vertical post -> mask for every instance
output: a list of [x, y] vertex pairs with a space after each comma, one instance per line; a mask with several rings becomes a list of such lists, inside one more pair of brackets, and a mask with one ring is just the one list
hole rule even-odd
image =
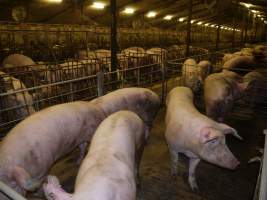
[[116, 0], [110, 0], [111, 6], [111, 71], [116, 71], [117, 67], [117, 15]]
[[188, 13], [187, 28], [187, 33], [186, 48], [186, 56], [187, 58], [190, 54], [190, 50], [191, 36], [191, 27], [192, 11], [193, 4], [192, 0], [188, 0]]
[[246, 18], [246, 23], [245, 30], [245, 34], [244, 43], [246, 43], [248, 38], [248, 30], [250, 18], [250, 13], [248, 13], [248, 16]]
[[257, 42], [257, 38], [258, 24], [258, 18], [256, 15], [255, 22], [255, 29], [254, 38], [254, 42]]
[[[232, 28], [233, 26], [232, 39], [232, 48], [236, 47], [235, 46], [235, 36], [236, 22], [236, 14], [235, 13], [237, 12], [234, 12], [233, 17]], [[236, 9], [238, 12], [238, 9], [237, 2], [235, 1], [233, 6], [235, 11]]]
[[104, 72], [103, 74], [102, 70], [98, 72], [97, 71], [96, 77], [97, 75], [97, 93], [98, 97], [103, 96], [104, 94]]
[[242, 25], [241, 40], [241, 44], [243, 47], [244, 41], [244, 35], [246, 23], [246, 9], [243, 9], [243, 18], [242, 22], [243, 20]]
[[217, 28], [216, 42], [216, 51], [220, 50], [219, 49], [220, 37], [220, 33], [221, 25], [219, 24]]

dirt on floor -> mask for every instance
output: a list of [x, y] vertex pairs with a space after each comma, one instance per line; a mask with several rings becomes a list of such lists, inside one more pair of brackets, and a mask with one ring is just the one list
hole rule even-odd
[[[227, 143], [234, 154], [242, 162], [238, 170], [232, 171], [201, 161], [196, 172], [197, 180], [199, 187], [199, 192], [192, 192], [187, 181], [188, 173], [188, 159], [183, 155], [178, 167], [179, 173], [178, 177], [174, 178], [170, 175], [170, 160], [168, 151], [164, 136], [165, 125], [164, 124], [165, 109], [163, 107], [159, 112], [154, 124], [149, 141], [144, 151], [140, 170], [141, 180], [141, 186], [137, 192], [137, 200], [175, 200], [179, 199], [192, 200], [248, 200], [252, 199], [258, 173], [259, 163], [247, 164], [249, 159], [259, 154], [257, 148], [263, 146], [264, 137], [262, 131], [266, 126], [266, 120], [253, 118], [239, 119], [235, 117], [230, 118], [227, 123], [238, 130], [239, 134], [244, 138], [244, 141], [240, 141], [231, 136], [227, 136]], [[56, 164], [53, 168], [50, 173], [58, 176], [65, 190], [69, 192], [73, 192], [75, 180], [78, 170], [78, 166], [76, 163], [78, 156], [77, 150]], [[28, 199], [34, 200], [41, 199], [32, 197]]]

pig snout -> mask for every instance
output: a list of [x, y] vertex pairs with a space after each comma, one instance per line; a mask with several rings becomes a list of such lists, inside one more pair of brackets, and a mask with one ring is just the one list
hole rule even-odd
[[227, 162], [225, 166], [227, 166], [227, 168], [233, 170], [237, 168], [240, 164], [240, 163], [233, 155], [233, 158], [229, 160], [228, 164]]
[[211, 163], [221, 167], [233, 170], [237, 167], [240, 163], [230, 150], [227, 145], [223, 142], [218, 142], [218, 144], [205, 144], [202, 150], [201, 155], [202, 159], [203, 159]]

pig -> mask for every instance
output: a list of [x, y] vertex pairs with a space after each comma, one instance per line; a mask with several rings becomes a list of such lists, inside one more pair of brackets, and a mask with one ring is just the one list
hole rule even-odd
[[[14, 107], [20, 107], [18, 108], [12, 109], [3, 113], [1, 111], [1, 115], [6, 117], [8, 121], [19, 120], [21, 120], [34, 113], [35, 113], [35, 110], [33, 106], [33, 98], [31, 94], [30, 95], [28, 91], [22, 91], [24, 92], [20, 92], [12, 94], [8, 94], [2, 97], [1, 100], [3, 108], [7, 109]], [[4, 90], [3, 93], [10, 93], [25, 89], [27, 89], [23, 82], [5, 73], [0, 71], [0, 74], [1, 84]]]
[[245, 100], [255, 112], [259, 113], [260, 112], [266, 112], [267, 100], [267, 77], [263, 76], [260, 72], [254, 71], [247, 73], [243, 78], [245, 82], [248, 82], [248, 87], [246, 91]]
[[141, 119], [134, 113], [127, 111], [121, 111], [113, 114], [106, 118], [98, 127], [92, 139], [89, 150], [79, 170], [76, 180], [74, 192], [73, 194], [69, 194], [63, 191], [56, 177], [52, 176], [48, 176], [48, 181], [43, 185], [45, 194], [48, 200], [74, 200], [97, 199], [106, 200], [110, 199], [115, 200], [136, 200], [136, 185], [135, 180], [136, 162], [136, 154], [140, 149], [145, 140], [144, 129], [144, 125]]
[[145, 59], [147, 56], [147, 55], [144, 49], [140, 47], [129, 47], [129, 48], [122, 50], [124, 51], [120, 52], [128, 58], [128, 67], [132, 67], [132, 68], [144, 65], [145, 63]]
[[230, 53], [226, 53], [226, 55], [225, 53], [222, 59], [222, 62], [225, 63], [229, 60], [235, 57], [237, 57], [237, 55], [231, 54]]
[[30, 58], [24, 55], [20, 54], [12, 54], [10, 55], [3, 60], [2, 66], [6, 68], [13, 67], [30, 66], [36, 65], [35, 64], [35, 62]]
[[78, 51], [78, 59], [81, 60], [96, 59], [96, 55], [94, 51], [86, 50], [82, 50]]
[[225, 141], [225, 135], [231, 134], [240, 139], [242, 139], [238, 134], [236, 130], [225, 124], [217, 122], [200, 113], [193, 105], [193, 93], [189, 88], [183, 87], [176, 87], [168, 94], [166, 102], [167, 107], [165, 120], [166, 126], [165, 136], [170, 153], [171, 159], [171, 172], [173, 176], [177, 175], [177, 166], [179, 153], [185, 154], [189, 159], [189, 174], [188, 181], [192, 190], [198, 190], [195, 173], [196, 168], [201, 159], [224, 168], [235, 169], [239, 164], [239, 162], [228, 148]]
[[203, 60], [199, 62], [197, 66], [198, 68], [198, 73], [200, 76], [202, 81], [204, 81], [208, 75], [212, 73], [213, 69], [211, 62], [207, 60]]
[[[82, 159], [85, 152], [86, 145], [90, 140], [99, 124], [108, 116], [115, 112], [122, 110], [129, 110], [134, 112], [144, 120], [147, 136], [151, 127], [155, 116], [159, 107], [160, 101], [158, 95], [148, 89], [142, 88], [124, 88], [110, 93], [104, 96], [88, 102], [79, 101], [57, 105], [47, 108], [32, 115], [21, 122], [12, 129], [4, 139], [0, 146], [0, 179], [21, 194], [25, 195], [26, 191], [33, 191], [39, 188], [51, 166], [60, 158], [64, 156], [75, 148], [79, 146], [81, 153], [78, 162]], [[6, 198], [0, 196], [1, 200]]]
[[223, 68], [223, 70], [228, 70], [236, 72], [241, 75], [246, 73], [248, 70], [252, 70], [253, 69], [255, 64], [254, 59], [252, 56], [238, 56], [231, 59], [224, 63]]
[[217, 121], [222, 122], [232, 109], [234, 101], [235, 100], [241, 97], [247, 87], [248, 83], [242, 81], [242, 77], [234, 72], [228, 71], [223, 71], [225, 72], [211, 74], [205, 79], [204, 84], [204, 96], [206, 111], [207, 116]]
[[137, 88], [133, 87], [131, 88], [127, 88], [119, 89], [115, 91], [109, 93], [101, 97], [95, 99], [90, 102], [98, 106], [108, 115], [123, 109], [126, 110], [130, 110], [134, 112], [140, 116], [145, 123], [149, 131], [152, 126], [153, 121], [159, 109], [160, 104], [160, 100], [158, 95], [152, 91], [148, 89], [144, 88]]
[[188, 87], [192, 89], [194, 93], [199, 93], [201, 90], [202, 84], [202, 80], [200, 75], [199, 75], [196, 61], [193, 59], [187, 59], [184, 63], [182, 67], [182, 77], [184, 84], [184, 86]]
[[[0, 179], [20, 194], [25, 195], [27, 191], [34, 191], [40, 187], [48, 171], [55, 161], [72, 151], [75, 147], [80, 146], [82, 154], [86, 145], [86, 144], [91, 138], [98, 125], [106, 116], [102, 110], [88, 102], [74, 102], [70, 103], [62, 104], [47, 108], [30, 116], [17, 125], [9, 132], [0, 145]], [[6, 198], [0, 196], [1, 200]]]
[[152, 57], [153, 64], [154, 63], [161, 63], [165, 60], [167, 55], [167, 51], [165, 49], [159, 48], [153, 48], [149, 49], [145, 52]]
[[97, 58], [101, 63], [103, 67], [104, 65], [104, 71], [109, 71], [110, 73], [111, 69], [111, 51], [109, 50], [101, 49], [97, 49], [99, 50], [95, 50], [95, 53]]

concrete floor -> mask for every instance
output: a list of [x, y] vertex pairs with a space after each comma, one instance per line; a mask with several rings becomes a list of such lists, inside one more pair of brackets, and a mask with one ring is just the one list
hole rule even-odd
[[[165, 110], [161, 109], [155, 121], [151, 134], [150, 140], [145, 149], [141, 165], [141, 187], [137, 192], [137, 200], [175, 200], [179, 199], [194, 200], [249, 200], [252, 198], [259, 166], [259, 163], [247, 164], [247, 162], [251, 157], [258, 156], [257, 147], [263, 146], [263, 138], [262, 129], [266, 127], [266, 120], [255, 119], [253, 118], [240, 120], [235, 117], [229, 119], [228, 124], [232, 126], [238, 130], [240, 135], [244, 138], [244, 141], [239, 141], [231, 136], [227, 136], [227, 143], [234, 154], [241, 161], [241, 165], [237, 170], [233, 171], [227, 170], [208, 163], [204, 161], [200, 161], [196, 174], [199, 187], [199, 192], [192, 192], [187, 182], [188, 164], [188, 159], [184, 156], [179, 165], [179, 175], [176, 179], [170, 176], [170, 161], [168, 152], [164, 137], [164, 120]], [[69, 192], [73, 191], [74, 184], [78, 169], [78, 167], [75, 163], [77, 159], [78, 151], [75, 151], [67, 157], [56, 164], [53, 168], [50, 173], [59, 177], [64, 189]], [[41, 198], [29, 198], [36, 200]]]

